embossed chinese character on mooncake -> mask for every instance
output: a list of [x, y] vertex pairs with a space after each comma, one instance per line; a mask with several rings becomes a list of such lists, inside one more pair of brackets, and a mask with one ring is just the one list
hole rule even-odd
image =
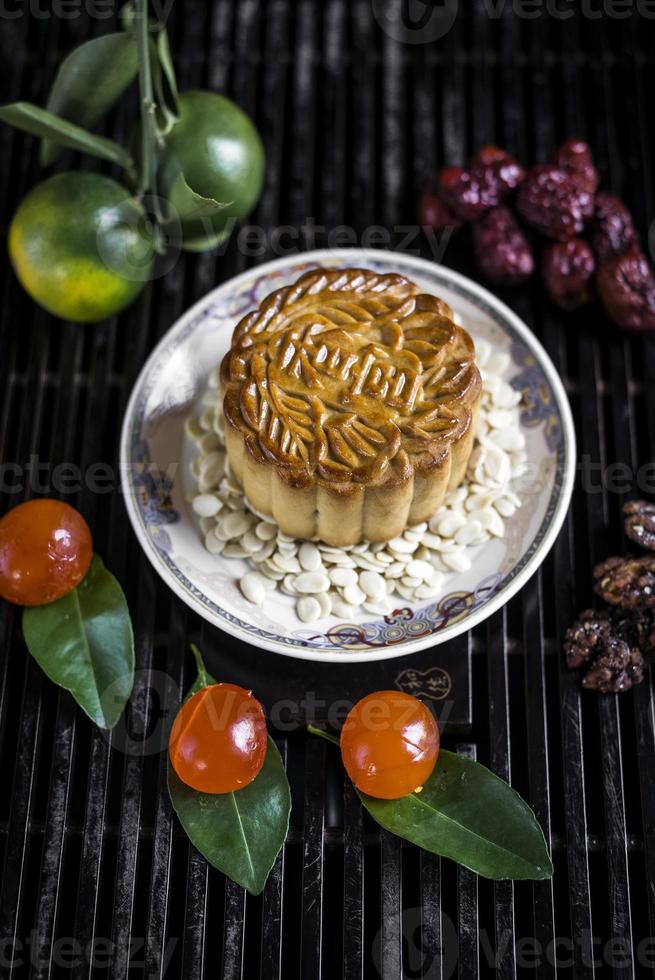
[[432, 515], [447, 492], [462, 481], [471, 450], [481, 387], [473, 343], [467, 332], [453, 322], [453, 312], [443, 301], [421, 292], [412, 282], [398, 275], [381, 275], [365, 269], [314, 270], [303, 275], [298, 281], [271, 294], [238, 324], [221, 368], [228, 458], [233, 472], [242, 483], [250, 503], [260, 513], [273, 517], [283, 531], [297, 538], [317, 538], [338, 547], [364, 540], [384, 542]]

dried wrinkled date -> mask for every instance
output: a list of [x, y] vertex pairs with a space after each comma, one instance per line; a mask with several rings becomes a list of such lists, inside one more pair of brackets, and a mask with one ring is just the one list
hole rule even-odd
[[583, 188], [566, 172], [553, 165], [534, 166], [528, 173], [519, 189], [516, 203], [517, 209], [528, 224], [547, 237], [562, 241], [579, 236], [593, 213], [593, 195]]
[[626, 330], [637, 333], [655, 330], [655, 278], [643, 254], [635, 248], [623, 254], [613, 256], [599, 267], [596, 278], [596, 283], [604, 308], [612, 320]]
[[647, 550], [655, 551], [655, 503], [644, 501], [633, 501], [624, 505], [623, 509], [624, 517], [624, 528], [626, 536], [631, 540]]
[[634, 247], [638, 247], [638, 241], [631, 215], [621, 200], [613, 195], [602, 192], [596, 195], [594, 214], [590, 230], [590, 239], [594, 250], [600, 261], [603, 262], [615, 255], [620, 255]]
[[485, 214], [489, 206], [483, 198], [478, 181], [474, 179], [470, 173], [459, 167], [445, 167], [439, 174], [439, 195], [461, 221], [476, 221]]
[[525, 178], [525, 171], [516, 160], [499, 147], [489, 145], [482, 148], [473, 158], [470, 171], [454, 166], [443, 168], [439, 176], [439, 195], [458, 218], [463, 221], [475, 221], [484, 216], [489, 209], [499, 205]]
[[503, 285], [516, 285], [529, 280], [534, 270], [534, 260], [531, 248], [510, 210], [502, 205], [493, 209], [473, 227], [474, 246], [477, 263], [483, 275], [493, 283]]
[[471, 175], [480, 187], [481, 198], [490, 208], [499, 204], [525, 180], [526, 171], [518, 162], [505, 151], [495, 145], [486, 145], [473, 158], [471, 164]]
[[594, 568], [595, 592], [611, 605], [618, 606], [625, 610], [641, 608], [655, 608], [655, 557], [611, 557]]
[[436, 231], [443, 231], [449, 228], [456, 232], [462, 227], [462, 223], [447, 204], [439, 196], [425, 191], [419, 199], [419, 221], [422, 226], [431, 228]]
[[586, 142], [576, 138], [567, 140], [558, 147], [554, 156], [554, 162], [557, 167], [569, 174], [580, 187], [591, 195], [595, 195], [599, 182], [599, 176], [594, 164], [591, 151]]
[[596, 264], [594, 254], [588, 243], [581, 239], [572, 239], [566, 242], [557, 242], [545, 247], [542, 258], [542, 278], [548, 294], [555, 303], [566, 310], [573, 310], [585, 304], [590, 298]]
[[536, 165], [527, 171], [507, 152], [496, 145], [484, 145], [472, 158], [469, 169], [457, 166], [444, 167], [439, 173], [437, 194], [424, 195], [419, 202], [421, 224], [439, 231], [448, 228], [456, 230], [464, 223], [471, 223], [477, 263], [486, 278], [494, 284], [519, 285], [531, 277], [534, 266], [533, 248], [514, 219], [516, 213], [532, 230], [562, 245], [545, 247], [542, 259], [542, 279], [551, 300], [564, 309], [575, 310], [589, 301], [596, 290], [611, 321], [633, 334], [655, 331], [655, 277], [642, 251], [630, 212], [618, 197], [598, 191], [599, 177], [589, 145], [579, 138], [570, 138], [557, 146], [551, 163]]

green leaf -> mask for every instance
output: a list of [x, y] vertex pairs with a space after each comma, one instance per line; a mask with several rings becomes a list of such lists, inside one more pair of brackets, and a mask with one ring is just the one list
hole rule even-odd
[[231, 202], [221, 203], [212, 198], [205, 197], [193, 190], [187, 182], [182, 172], [178, 172], [168, 195], [168, 213], [162, 224], [170, 241], [185, 250], [197, 252], [205, 251], [215, 247], [228, 238], [231, 232], [231, 227], [215, 229], [211, 219], [230, 206]]
[[553, 869], [543, 833], [532, 811], [521, 797], [505, 782], [485, 767], [470, 759], [442, 750], [439, 755], [435, 769], [420, 793], [413, 793], [396, 800], [379, 800], [359, 792], [360, 800], [371, 815], [382, 827], [430, 852], [450, 858], [477, 873], [492, 879], [544, 879], [552, 877]]
[[229, 238], [232, 230], [229, 228], [218, 231], [214, 231], [210, 229], [204, 234], [196, 236], [185, 234], [179, 245], [182, 250], [195, 253], [204, 252], [215, 249], [222, 245], [226, 248], [225, 244]]
[[94, 134], [31, 103], [25, 102], [17, 102], [0, 107], [0, 122], [4, 122], [35, 136], [51, 140], [63, 147], [86, 153], [119, 165], [127, 170], [130, 176], [134, 176], [134, 163], [131, 156], [124, 147], [114, 141]]
[[177, 175], [171, 187], [168, 197], [169, 203], [173, 210], [172, 219], [183, 222], [194, 221], [211, 218], [230, 206], [231, 202], [219, 202], [212, 198], [207, 198], [193, 190], [187, 182], [181, 170]]
[[26, 608], [23, 614], [23, 631], [29, 651], [49, 678], [70, 692], [83, 710], [101, 728], [110, 729], [116, 724], [131, 694], [134, 678], [134, 643], [129, 611], [120, 585], [98, 557], [94, 555], [89, 571], [79, 586], [67, 595], [48, 605]]
[[[269, 735], [266, 758], [261, 771], [249, 785], [235, 792], [224, 794], [204, 794], [193, 789], [181, 781], [169, 764], [168, 771], [168, 786], [172, 804], [189, 839], [208, 862], [255, 896], [262, 892], [269, 873], [287, 836], [291, 803], [290, 790], [281, 756]], [[188, 694], [187, 699], [203, 687], [218, 683], [205, 670], [198, 652], [194, 649], [199, 668], [199, 676]]]
[[[89, 40], [73, 50], [59, 67], [46, 106], [47, 111], [89, 130], [108, 112], [136, 77], [138, 63], [136, 43], [133, 36], [124, 32], [116, 32]], [[54, 162], [60, 155], [61, 149], [53, 140], [45, 139], [41, 148], [41, 164], [46, 166]]]

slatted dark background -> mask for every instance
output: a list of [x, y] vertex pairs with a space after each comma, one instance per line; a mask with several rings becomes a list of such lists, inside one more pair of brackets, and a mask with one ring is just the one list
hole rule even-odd
[[[141, 732], [157, 732], [162, 704], [144, 696], [156, 670], [185, 686], [192, 675], [186, 643], [218, 641], [155, 577], [129, 529], [120, 494], [70, 493], [92, 524], [98, 550], [125, 585], [135, 621], [139, 677], [130, 723], [132, 753], [102, 737], [26, 656], [18, 615], [3, 607], [0, 619], [0, 861], [0, 976], [14, 976], [318, 977], [490, 975], [496, 954], [500, 976], [649, 976], [655, 932], [655, 742], [651, 683], [619, 698], [580, 694], [576, 678], [563, 669], [559, 644], [576, 608], [589, 603], [591, 564], [622, 546], [619, 492], [585, 492], [579, 479], [572, 510], [558, 543], [538, 574], [506, 608], [472, 632], [474, 715], [470, 734], [444, 740], [488, 764], [531, 800], [552, 847], [556, 870], [553, 882], [494, 885], [377, 832], [342, 785], [333, 752], [297, 733], [283, 740], [294, 797], [291, 834], [261, 899], [248, 898], [194, 853], [171, 816], [163, 781], [163, 758], [139, 742]], [[620, 20], [602, 0], [588, 4], [588, 15], [519, 17], [509, 4], [463, 4], [451, 32], [433, 45], [398, 45], [379, 29], [368, 0], [177, 1], [168, 19], [182, 87], [204, 86], [228, 93], [256, 117], [268, 150], [266, 192], [253, 220], [266, 227], [301, 224], [309, 215], [324, 225], [410, 224], [423, 176], [443, 162], [458, 162], [486, 140], [500, 142], [528, 161], [547, 158], [555, 141], [573, 133], [587, 137], [595, 149], [605, 184], [625, 196], [644, 236], [654, 215], [654, 22], [634, 11]], [[254, 261], [231, 244], [223, 256], [182, 257], [125, 315], [104, 325], [84, 328], [54, 321], [30, 304], [4, 262], [1, 283], [0, 458], [25, 464], [36, 453], [48, 468], [65, 461], [115, 464], [119, 427], [128, 394], [147, 353], [186, 305]], [[593, 464], [625, 463], [632, 472], [655, 457], [655, 347], [612, 331], [597, 310], [566, 318], [551, 311], [537, 287], [506, 297], [541, 338], [565, 380], [577, 423], [580, 455]], [[1, 98], [43, 101], [61, 53], [113, 24], [63, 5], [56, 16], [43, 4], [5, 4], [0, 15]], [[0, 133], [2, 240], [14, 205], [40, 174], [33, 141], [4, 129]], [[71, 968], [69, 938], [95, 945], [96, 967], [85, 953]], [[446, 263], [471, 272], [465, 243], [448, 248]], [[108, 121], [108, 133], [123, 135], [131, 113], [123, 108]], [[4, 493], [3, 510], [23, 498]], [[552, 944], [558, 937], [560, 963], [553, 965]]]

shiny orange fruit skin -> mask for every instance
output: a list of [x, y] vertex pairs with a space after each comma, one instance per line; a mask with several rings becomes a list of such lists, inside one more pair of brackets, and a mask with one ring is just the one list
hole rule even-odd
[[88, 525], [80, 513], [68, 504], [57, 500], [45, 498], [29, 501], [12, 508], [0, 521], [0, 596], [10, 602], [24, 606], [36, 606], [51, 603], [72, 591], [86, 575], [93, 555], [92, 537]]
[[194, 694], [181, 708], [172, 727], [169, 743], [169, 755], [174, 771], [185, 784], [203, 793], [218, 794], [239, 790], [253, 781], [263, 766], [267, 748], [267, 728], [262, 706], [250, 692], [234, 684], [222, 683], [203, 688]]
[[355, 705], [348, 715], [342, 729], [340, 743], [343, 763], [350, 779], [361, 792], [378, 799], [397, 799], [410, 793], [422, 786], [432, 773], [438, 756], [440, 743], [439, 730], [433, 715], [424, 704], [412, 696], [399, 691], [379, 691], [366, 696]]

